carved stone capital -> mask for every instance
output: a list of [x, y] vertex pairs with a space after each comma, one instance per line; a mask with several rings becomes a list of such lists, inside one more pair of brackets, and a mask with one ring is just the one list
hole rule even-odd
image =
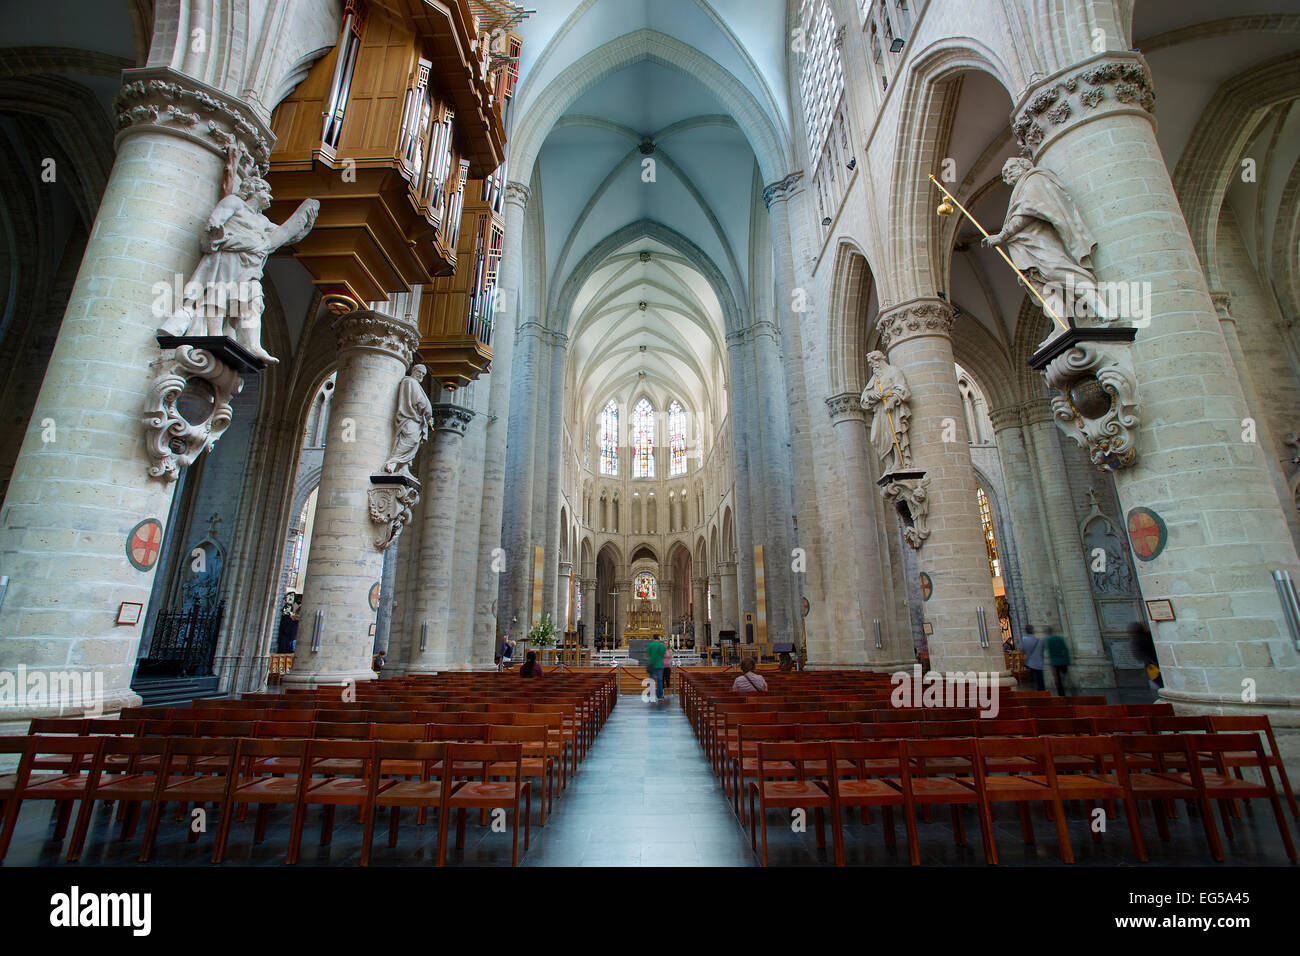
[[692, 578], [692, 584], [693, 588], [701, 590], [701, 591], [707, 587], [709, 582], [709, 578], [697, 576]]
[[1091, 460], [1101, 469], [1111, 471], [1133, 466], [1137, 462], [1136, 434], [1139, 423], [1138, 414], [1137, 383], [1128, 349], [1122, 346], [1100, 346], [1095, 342], [1081, 341], [1052, 360], [1042, 372], [1048, 385], [1058, 393], [1050, 399], [1057, 425], [1091, 455]]
[[762, 193], [762, 197], [766, 207], [770, 209], [773, 203], [787, 200], [795, 191], [803, 176], [803, 171], [796, 171], [765, 187]]
[[232, 145], [246, 153], [262, 175], [267, 172], [274, 135], [243, 103], [224, 92], [165, 66], [123, 71], [124, 85], [117, 95], [115, 103], [118, 130], [117, 142], [130, 135], [145, 131], [157, 131], [188, 139], [223, 157]]
[[559, 562], [559, 574], [562, 576], [571, 576], [573, 568], [573, 564], [570, 562]]
[[719, 562], [718, 569], [721, 576], [735, 576], [737, 567], [736, 562], [726, 561], [728, 562]]
[[333, 327], [336, 334], [340, 353], [350, 350], [362, 350], [379, 352], [397, 358], [404, 366], [410, 364], [419, 340], [418, 330], [412, 322], [367, 309], [353, 311], [334, 318]]
[[1230, 307], [1231, 297], [1229, 293], [1222, 291], [1215, 291], [1211, 290], [1210, 296], [1220, 321], [1233, 321]]
[[1022, 422], [1021, 406], [1012, 405], [989, 410], [989, 415], [995, 434], [1007, 428], [1020, 427]]
[[526, 184], [516, 181], [507, 181], [505, 196], [506, 201], [518, 205], [525, 209], [531, 197], [531, 190]]
[[837, 394], [825, 400], [832, 423], [837, 424], [847, 421], [866, 422], [866, 415], [857, 392]]
[[370, 520], [384, 529], [377, 533], [374, 542], [375, 549], [383, 551], [390, 547], [401, 530], [412, 516], [412, 510], [419, 500], [420, 492], [418, 487], [405, 483], [376, 484], [367, 490]]
[[1035, 152], [1047, 141], [1073, 125], [1113, 112], [1153, 114], [1155, 97], [1149, 71], [1140, 56], [1132, 53], [1108, 52], [1058, 73], [1029, 89], [1016, 110], [1012, 130], [1023, 149]]
[[208, 350], [183, 345], [154, 365], [161, 368], [149, 388], [143, 420], [150, 476], [171, 482], [178, 478], [180, 467], [189, 465], [206, 449], [214, 444], [232, 421], [231, 399], [243, 388], [243, 381], [238, 372]]
[[438, 403], [433, 405], [432, 425], [435, 431], [452, 434], [462, 438], [465, 434], [468, 426], [475, 414], [473, 410], [453, 404]]
[[928, 524], [929, 498], [928, 493], [930, 478], [926, 476], [918, 479], [902, 479], [891, 482], [883, 487], [882, 496], [886, 504], [894, 506], [905, 524], [904, 537], [908, 545], [919, 550], [931, 533]]
[[589, 578], [580, 578], [580, 587], [584, 590], [594, 590], [597, 586], [597, 579], [593, 577]]
[[956, 316], [952, 307], [942, 300], [928, 299], [918, 299], [880, 312], [877, 323], [880, 350], [887, 352], [891, 347], [910, 339], [925, 336], [950, 336]]
[[1033, 424], [1039, 422], [1056, 420], [1050, 398], [1035, 398], [1025, 403], [1022, 408], [1022, 419], [1027, 424]]

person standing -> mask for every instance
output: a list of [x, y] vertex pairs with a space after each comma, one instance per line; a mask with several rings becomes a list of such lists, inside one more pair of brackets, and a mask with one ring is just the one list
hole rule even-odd
[[673, 662], [673, 656], [671, 644], [666, 643], [665, 648], [664, 663], [663, 682], [665, 693], [669, 693], [671, 688], [671, 673]]
[[503, 642], [500, 651], [500, 662], [499, 669], [503, 671], [507, 670], [512, 661], [512, 657], [515, 643], [508, 635], [503, 638]]
[[654, 679], [656, 688], [656, 703], [662, 703], [664, 696], [664, 660], [668, 649], [659, 636], [655, 635], [646, 648], [648, 663], [648, 673]]
[[1025, 664], [1031, 675], [1034, 682], [1034, 689], [1040, 691], [1045, 690], [1045, 684], [1043, 670], [1043, 642], [1035, 633], [1032, 625], [1027, 625], [1021, 643], [1021, 648], [1025, 655]]
[[1065, 697], [1066, 693], [1065, 688], [1068, 670], [1071, 660], [1068, 646], [1064, 638], [1058, 634], [1053, 633], [1046, 638], [1045, 643], [1046, 656], [1054, 671], [1057, 691], [1060, 696]]

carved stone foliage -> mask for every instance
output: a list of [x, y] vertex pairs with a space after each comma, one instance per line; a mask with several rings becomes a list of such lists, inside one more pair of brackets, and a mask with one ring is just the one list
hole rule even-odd
[[402, 529], [411, 520], [412, 510], [419, 500], [420, 490], [418, 486], [404, 483], [372, 485], [368, 492], [370, 520], [381, 527], [374, 539], [375, 548], [382, 551], [391, 546]]
[[895, 343], [922, 334], [950, 334], [955, 320], [955, 311], [945, 303], [926, 301], [900, 307], [883, 314], [878, 322], [879, 348], [886, 352]]
[[846, 420], [859, 421], [865, 421], [866, 415], [858, 393], [852, 392], [835, 395], [825, 400], [832, 422], [835, 423]]
[[929, 501], [928, 493], [930, 478], [926, 476], [918, 479], [904, 479], [891, 482], [883, 488], [882, 495], [886, 504], [894, 506], [905, 521], [904, 540], [914, 549], [919, 549], [930, 535], [928, 523]]
[[1136, 431], [1139, 424], [1137, 383], [1128, 351], [1122, 347], [1101, 347], [1096, 342], [1082, 341], [1058, 355], [1044, 368], [1044, 376], [1050, 388], [1056, 391], [1051, 400], [1054, 417], [1059, 427], [1089, 453], [1091, 460], [1100, 468], [1111, 471], [1133, 466], [1137, 462]]
[[1012, 129], [1022, 147], [1032, 150], [1039, 146], [1050, 132], [1101, 108], [1108, 102], [1120, 107], [1134, 107], [1153, 113], [1155, 97], [1150, 77], [1144, 65], [1136, 60], [1111, 60], [1094, 63], [1067, 77], [1042, 88], [1033, 96], [1012, 125]]
[[433, 405], [432, 418], [433, 428], [437, 431], [453, 433], [459, 436], [463, 437], [475, 414], [474, 410], [461, 406], [443, 403]]
[[128, 70], [124, 77], [127, 81], [117, 95], [116, 102], [118, 129], [124, 131], [140, 126], [151, 126], [203, 142], [224, 153], [228, 148], [237, 145], [246, 150], [261, 174], [268, 170], [271, 145], [264, 128], [221, 92], [168, 69]]
[[340, 352], [355, 349], [379, 351], [400, 359], [404, 364], [408, 364], [418, 344], [419, 336], [418, 331], [412, 322], [370, 310], [358, 310], [335, 317], [334, 327]]
[[182, 345], [161, 361], [161, 370], [150, 386], [143, 420], [150, 476], [173, 482], [179, 477], [179, 469], [192, 463], [202, 451], [214, 444], [232, 421], [231, 399], [243, 388], [243, 380], [236, 371], [208, 350]]
[[802, 171], [797, 171], [765, 187], [762, 194], [765, 206], [769, 208], [773, 202], [787, 200], [803, 177]]

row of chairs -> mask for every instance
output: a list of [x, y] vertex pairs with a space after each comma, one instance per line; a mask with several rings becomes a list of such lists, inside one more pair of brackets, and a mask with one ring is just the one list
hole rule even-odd
[[[1222, 862], [1224, 854], [1210, 802], [1218, 801], [1226, 835], [1234, 835], [1228, 808], [1229, 801], [1259, 798], [1269, 800], [1288, 858], [1296, 860], [1294, 844], [1257, 735], [1250, 734], [1191, 734], [1183, 735], [1109, 735], [1093, 737], [1004, 737], [777, 743], [764, 741], [757, 744], [756, 778], [748, 786], [751, 843], [757, 851], [756, 829], [762, 831], [762, 862], [768, 865], [767, 810], [799, 808], [817, 813], [818, 847], [824, 847], [824, 811], [832, 812], [835, 864], [844, 866], [843, 815], [854, 806], [864, 809], [883, 808], [885, 844], [895, 845], [892, 810], [903, 810], [911, 864], [920, 865], [917, 807], [950, 806], [955, 843], [965, 844], [960, 809], [968, 806], [977, 813], [986, 863], [999, 862], [992, 817], [995, 804], [1009, 802], [1018, 805], [1025, 843], [1034, 843], [1029, 805], [1043, 802], [1055, 825], [1061, 861], [1075, 862], [1064, 805], [1075, 800], [1087, 803], [1091, 823], [1096, 803], [1105, 802], [1106, 819], [1115, 818], [1114, 805], [1122, 802], [1135, 858], [1142, 863], [1149, 859], [1141, 829], [1139, 802], [1149, 802], [1161, 839], [1169, 840], [1167, 817], [1169, 803], [1180, 800], [1197, 807], [1212, 858]], [[1250, 753], [1261, 782], [1230, 776], [1222, 759], [1227, 753]], [[945, 761], [958, 761], [971, 769], [965, 774], [935, 771]], [[1101, 831], [1090, 826], [1093, 841], [1101, 842]], [[1202, 763], [1207, 755], [1212, 760], [1209, 770]]]
[[[445, 864], [449, 812], [458, 811], [457, 848], [464, 845], [466, 810], [506, 809], [513, 815], [512, 865], [519, 863], [518, 829], [523, 819], [525, 852], [529, 846], [532, 787], [524, 767], [524, 747], [519, 743], [478, 743], [299, 738], [176, 736], [155, 737], [103, 736], [59, 737], [0, 738], [0, 753], [19, 755], [18, 773], [0, 777], [0, 801], [4, 822], [0, 837], [0, 861], [7, 854], [24, 801], [49, 800], [56, 804], [55, 840], [65, 840], [74, 802], [81, 804], [65, 858], [71, 863], [81, 858], [96, 801], [118, 801], [124, 840], [134, 835], [144, 803], [151, 805], [141, 842], [140, 862], [149, 861], [166, 804], [176, 803], [179, 811], [191, 805], [205, 817], [208, 803], [221, 806], [211, 859], [216, 864], [224, 859], [236, 808], [257, 807], [254, 843], [264, 841], [269, 810], [275, 805], [293, 807], [286, 863], [297, 863], [308, 808], [323, 807], [321, 846], [332, 842], [335, 807], [356, 807], [362, 827], [361, 865], [369, 865], [376, 812], [390, 809], [389, 847], [397, 846], [402, 808], [418, 808], [417, 824], [433, 809], [438, 823], [437, 864]], [[37, 755], [66, 758], [66, 772], [36, 772]], [[205, 828], [190, 823], [189, 841], [194, 843]]]

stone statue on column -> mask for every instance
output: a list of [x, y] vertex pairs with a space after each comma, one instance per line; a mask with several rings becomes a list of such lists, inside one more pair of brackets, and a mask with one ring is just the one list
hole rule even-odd
[[1104, 308], [1098, 294], [1091, 259], [1096, 242], [1072, 199], [1055, 173], [1035, 165], [1028, 159], [1013, 156], [1003, 165], [1003, 181], [1013, 188], [1006, 219], [999, 232], [984, 239], [984, 247], [1001, 246], [1018, 269], [1027, 276], [1042, 283], [1041, 294], [1062, 319], [1072, 325], [1071, 318], [1092, 316], [1105, 320]]
[[884, 353], [872, 350], [866, 357], [872, 376], [863, 391], [860, 400], [862, 407], [873, 414], [869, 435], [885, 475], [911, 468], [910, 438], [910, 391], [902, 372], [888, 363]]
[[395, 415], [395, 434], [390, 455], [383, 467], [384, 473], [412, 477], [409, 467], [421, 445], [427, 439], [433, 419], [432, 405], [421, 384], [427, 373], [426, 366], [417, 363], [399, 385]]
[[[233, 147], [229, 154], [223, 197], [210, 213], [200, 244], [203, 256], [186, 286], [184, 299], [158, 330], [160, 336], [176, 338], [197, 337], [230, 337], [256, 359], [271, 365], [278, 361], [261, 346], [261, 324], [265, 301], [261, 281], [267, 258], [280, 247], [301, 240], [313, 228], [321, 205], [314, 199], [305, 200], [283, 224], [277, 225], [262, 214], [271, 204], [271, 189], [246, 156], [242, 176], [235, 172], [240, 160]], [[240, 181], [237, 189], [232, 188], [236, 178]]]

